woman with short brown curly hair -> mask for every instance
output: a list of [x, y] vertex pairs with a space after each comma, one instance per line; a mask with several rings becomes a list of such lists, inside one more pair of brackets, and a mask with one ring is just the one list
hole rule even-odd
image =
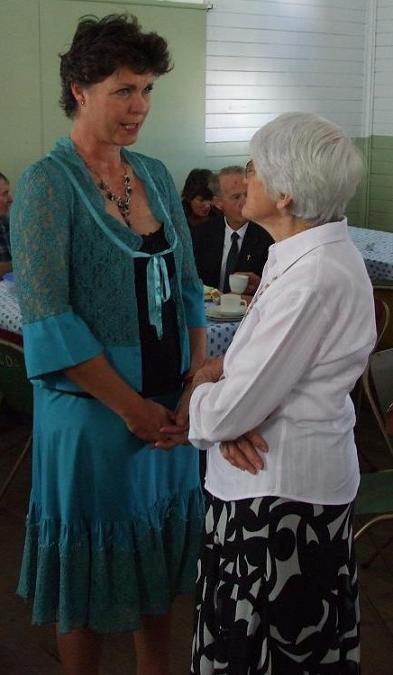
[[[60, 139], [48, 155], [27, 169], [18, 185], [11, 225], [17, 284], [24, 324], [24, 343], [27, 371], [34, 384], [33, 484], [19, 594], [34, 599], [33, 623], [57, 622], [59, 650], [66, 675], [97, 675], [99, 664], [100, 633], [134, 631], [139, 675], [169, 675], [169, 614], [173, 596], [192, 591], [202, 518], [197, 451], [184, 445], [188, 411], [186, 395], [189, 379], [205, 357], [205, 324], [202, 286], [196, 274], [189, 231], [172, 178], [162, 162], [124, 148], [135, 143], [149, 110], [154, 79], [171, 68], [166, 41], [154, 33], [143, 33], [136, 19], [114, 14], [102, 19], [87, 16], [80, 21], [69, 51], [61, 57], [62, 106], [73, 122], [70, 137]], [[182, 430], [168, 453], [159, 445], [167, 439], [161, 427], [175, 420]]]

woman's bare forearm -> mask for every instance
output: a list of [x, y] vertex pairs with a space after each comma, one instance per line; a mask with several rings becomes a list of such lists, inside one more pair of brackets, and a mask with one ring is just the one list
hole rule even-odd
[[113, 368], [109, 363], [105, 356], [102, 354], [70, 368], [64, 371], [66, 376], [74, 383], [99, 400], [125, 420], [128, 420], [132, 408], [134, 411], [139, 407], [143, 406], [143, 399]]
[[189, 333], [191, 357], [190, 373], [193, 374], [202, 366], [206, 359], [207, 342], [206, 333], [206, 328], [202, 327], [189, 328]]

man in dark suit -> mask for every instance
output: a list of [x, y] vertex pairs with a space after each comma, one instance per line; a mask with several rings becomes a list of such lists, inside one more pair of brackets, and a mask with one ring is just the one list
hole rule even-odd
[[250, 276], [255, 288], [255, 275], [260, 277], [268, 255], [268, 248], [274, 241], [264, 228], [251, 221], [247, 221], [242, 215], [242, 209], [246, 199], [246, 186], [244, 182], [244, 169], [239, 166], [230, 166], [224, 168], [212, 177], [209, 186], [213, 194], [213, 203], [218, 211], [205, 222], [192, 229], [192, 236], [196, 263], [199, 275], [205, 285], [217, 288], [224, 292], [229, 292], [229, 274], [236, 272], [254, 273]]

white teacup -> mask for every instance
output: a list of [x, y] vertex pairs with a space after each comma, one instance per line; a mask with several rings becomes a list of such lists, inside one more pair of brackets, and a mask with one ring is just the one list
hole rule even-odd
[[234, 314], [242, 312], [242, 308], [247, 306], [246, 301], [241, 298], [239, 294], [222, 294], [221, 297], [220, 306], [220, 310], [222, 314]]
[[233, 293], [240, 294], [244, 292], [248, 284], [248, 276], [244, 274], [239, 273], [229, 274], [229, 284], [230, 288]]

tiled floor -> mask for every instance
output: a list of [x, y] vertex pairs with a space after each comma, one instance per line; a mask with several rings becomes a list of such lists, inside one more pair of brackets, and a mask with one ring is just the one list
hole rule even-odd
[[[24, 535], [24, 520], [30, 476], [30, 461], [26, 461], [6, 497], [0, 512], [0, 675], [60, 675], [61, 671], [57, 656], [53, 628], [32, 628], [29, 623], [29, 607], [14, 595]], [[359, 565], [361, 596], [362, 653], [362, 675], [393, 675], [393, 542], [376, 559], [368, 569], [364, 569]], [[189, 671], [189, 655], [191, 640], [192, 598], [184, 598], [175, 603], [172, 647], [173, 661], [173, 675], [186, 675]], [[5, 475], [26, 435], [27, 423], [2, 410], [0, 414], [0, 480]], [[130, 675], [135, 672], [132, 646], [127, 635], [112, 636], [105, 641], [103, 675]], [[362, 414], [359, 435], [359, 448], [373, 459], [380, 468], [388, 467], [393, 462], [386, 452], [367, 409]], [[393, 520], [376, 526], [371, 535], [374, 542], [381, 543], [393, 534]], [[370, 536], [366, 535], [357, 546], [359, 564], [375, 549]]]

